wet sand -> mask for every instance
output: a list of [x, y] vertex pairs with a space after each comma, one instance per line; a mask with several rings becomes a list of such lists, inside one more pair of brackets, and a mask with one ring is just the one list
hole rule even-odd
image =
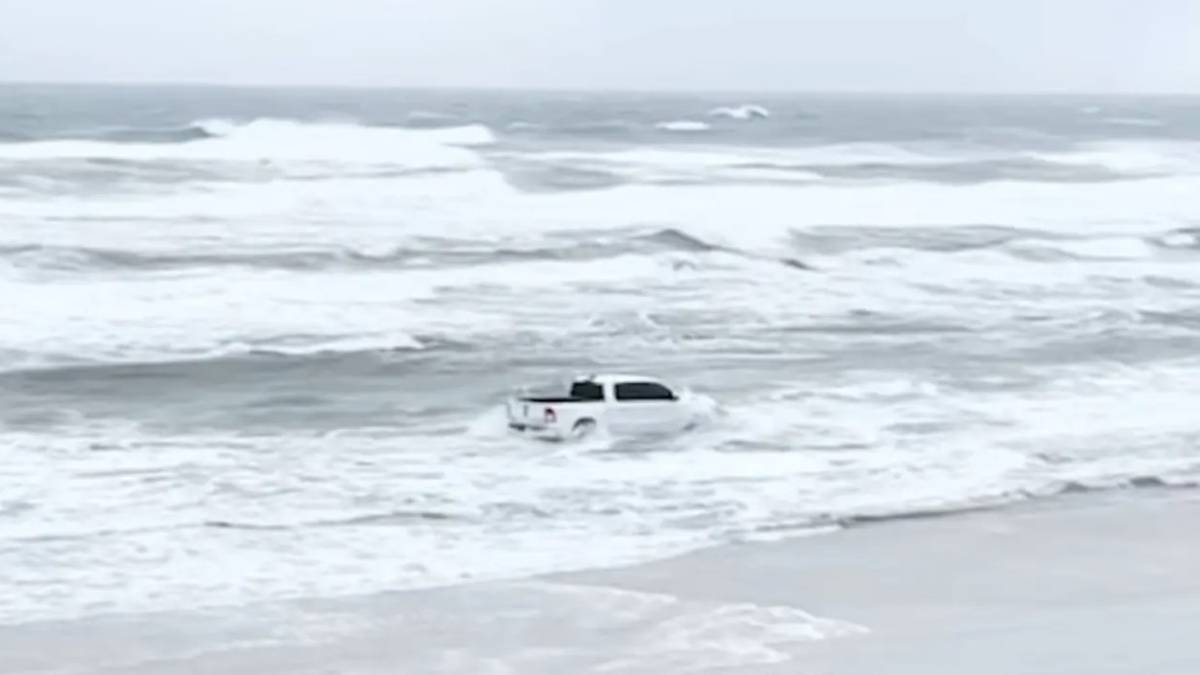
[[747, 669], [743, 672], [1017, 675], [1032, 674], [1200, 673], [1200, 501], [1194, 493], [1145, 493], [1070, 497], [1053, 502], [975, 514], [865, 526], [827, 537], [739, 549], [729, 548], [631, 570], [583, 575], [574, 581], [680, 594], [709, 600], [788, 604], [869, 627], [870, 634], [803, 645], [792, 651], [795, 660], [779, 667]]
[[0, 627], [0, 673], [98, 673], [127, 675], [158, 673], [425, 673], [566, 675], [576, 673], [747, 673], [1011, 675], [1036, 674], [1105, 675], [1195, 675], [1200, 664], [1200, 493], [1139, 490], [1128, 493], [1069, 496], [1048, 502], [970, 514], [864, 525], [825, 536], [723, 547], [646, 565], [529, 580], [379, 595]]

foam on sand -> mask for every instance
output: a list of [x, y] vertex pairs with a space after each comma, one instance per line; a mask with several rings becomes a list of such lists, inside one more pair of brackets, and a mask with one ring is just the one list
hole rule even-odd
[[719, 603], [686, 601], [673, 595], [626, 590], [619, 588], [542, 582], [532, 587], [553, 596], [561, 595], [595, 608], [602, 617], [620, 617], [620, 622], [607, 630], [622, 630], [621, 624], [642, 624], [637, 634], [621, 648], [613, 650], [596, 669], [607, 672], [694, 672], [717, 668], [730, 668], [783, 663], [792, 660], [790, 651], [803, 644], [866, 634], [866, 628], [850, 622], [818, 617], [797, 608], [779, 605], [762, 606], [751, 603]]
[[[86, 621], [22, 626], [0, 636], [0, 669], [36, 672], [73, 666], [73, 672], [126, 672], [152, 662], [156, 672], [207, 672], [215, 668], [234, 675], [291, 670], [287, 664], [299, 662], [324, 670], [356, 674], [378, 663], [408, 673], [556, 675], [562, 673], [610, 673], [628, 675], [707, 672], [714, 668], [746, 669], [789, 663], [797, 654], [822, 642], [861, 638], [867, 630], [853, 623], [816, 616], [789, 606], [687, 599], [666, 594], [542, 581], [474, 585], [470, 588], [354, 597], [330, 601], [261, 603], [239, 610], [178, 611], [146, 617], [104, 617]], [[496, 631], [496, 620], [503, 620], [504, 631]], [[150, 629], [158, 639], [144, 639]]]
[[1200, 619], [1200, 602], [1193, 577], [1200, 560], [1200, 546], [1182, 534], [1200, 513], [1200, 504], [1192, 493], [1164, 491], [1158, 494], [1071, 498], [1040, 506], [980, 512], [955, 518], [926, 518], [850, 529], [829, 537], [712, 551], [640, 567], [567, 576], [564, 581], [676, 595], [684, 598], [755, 602], [801, 602], [867, 626], [871, 633], [805, 645], [785, 670], [748, 668], [739, 673], [816, 672], [836, 675], [883, 673], [957, 675], [968, 662], [970, 671], [982, 675], [1042, 672], [1048, 663], [1056, 674], [1087, 675], [1091, 673], [1189, 675], [1200, 667], [1200, 657], [1190, 643], [1190, 630]]

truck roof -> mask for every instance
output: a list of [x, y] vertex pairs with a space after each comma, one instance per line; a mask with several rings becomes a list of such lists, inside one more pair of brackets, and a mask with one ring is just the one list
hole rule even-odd
[[581, 377], [575, 380], [581, 382], [592, 382], [603, 385], [606, 384], [615, 384], [633, 382], [651, 382], [660, 383], [659, 378], [641, 375], [617, 373], [606, 373], [604, 374], [593, 374]]

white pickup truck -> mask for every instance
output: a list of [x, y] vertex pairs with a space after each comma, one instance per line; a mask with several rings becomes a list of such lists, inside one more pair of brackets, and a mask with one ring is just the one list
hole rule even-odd
[[673, 433], [683, 431], [698, 423], [707, 409], [699, 398], [688, 391], [676, 392], [653, 378], [631, 375], [610, 374], [589, 376], [575, 379], [564, 396], [515, 395], [509, 398], [506, 405], [509, 428], [540, 438], [554, 440], [583, 437], [599, 428], [616, 435], [654, 433]]

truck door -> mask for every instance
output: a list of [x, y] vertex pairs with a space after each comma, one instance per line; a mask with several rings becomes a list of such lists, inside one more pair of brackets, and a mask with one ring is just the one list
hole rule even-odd
[[609, 424], [615, 431], [629, 433], [648, 433], [672, 431], [678, 426], [679, 405], [673, 392], [663, 385], [652, 382], [625, 382], [616, 384], [613, 388], [614, 400], [611, 410]]

